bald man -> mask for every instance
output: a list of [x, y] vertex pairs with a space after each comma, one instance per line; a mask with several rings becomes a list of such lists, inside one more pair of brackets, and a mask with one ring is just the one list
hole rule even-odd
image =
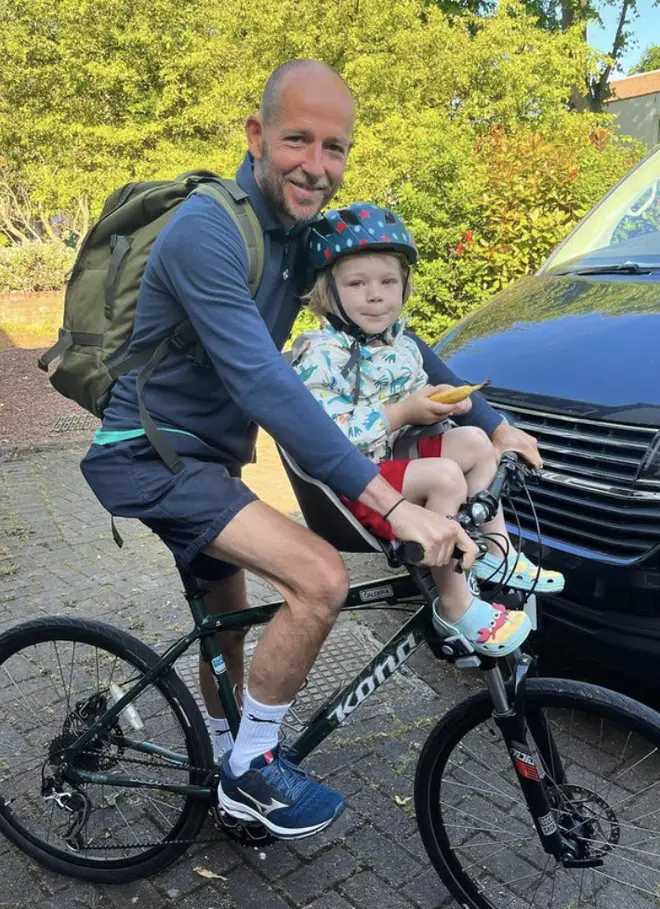
[[[251, 461], [258, 426], [262, 426], [312, 475], [384, 515], [401, 498], [318, 405], [280, 354], [299, 310], [300, 285], [296, 261], [304, 227], [329, 202], [340, 185], [351, 146], [354, 106], [349, 88], [335, 71], [317, 60], [293, 60], [276, 69], [266, 85], [259, 113], [245, 121], [248, 151], [236, 177], [262, 224], [265, 243], [264, 276], [253, 300], [248, 289], [248, 257], [240, 232], [220, 204], [208, 196], [194, 195], [181, 205], [154, 244], [140, 289], [130, 353], [159, 341], [185, 318], [191, 322], [206, 354], [204, 362], [186, 350], [171, 353], [145, 385], [144, 400], [153, 421], [166, 433], [184, 468], [173, 474], [147, 441], [141, 426], [136, 389], [137, 370], [117, 380], [101, 428], [81, 465], [82, 472], [102, 504], [114, 515], [140, 519], [166, 542], [183, 571], [203, 581], [210, 613], [248, 608], [244, 568], [266, 579], [282, 594], [284, 605], [268, 625], [254, 653], [238, 736], [233, 744], [208, 664], [200, 663], [200, 678], [220, 770], [219, 803], [228, 813], [245, 820], [258, 820], [279, 837], [304, 837], [325, 828], [343, 809], [343, 796], [313, 780], [284, 759], [278, 746], [280, 725], [316, 657], [346, 597], [348, 580], [341, 556], [318, 536], [261, 502], [240, 480], [240, 467]], [[477, 551], [457, 523], [405, 501], [389, 517], [397, 537], [424, 545], [427, 565], [446, 564], [456, 543], [467, 553], [467, 565]], [[217, 635], [231, 681], [243, 691], [243, 637], [237, 632]], [[425, 366], [434, 384], [453, 380], [450, 372], [439, 373], [428, 348], [424, 348]], [[482, 401], [481, 418], [473, 420], [491, 433], [501, 419]]]

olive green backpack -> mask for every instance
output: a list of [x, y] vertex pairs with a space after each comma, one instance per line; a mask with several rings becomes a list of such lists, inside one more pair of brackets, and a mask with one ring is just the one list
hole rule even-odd
[[248, 253], [250, 294], [254, 297], [262, 277], [264, 261], [264, 245], [262, 229], [245, 193], [235, 182], [223, 179], [208, 171], [194, 171], [168, 181], [129, 183], [115, 191], [107, 200], [99, 219], [84, 238], [71, 273], [65, 296], [63, 325], [58, 340], [37, 362], [45, 372], [52, 361], [59, 357], [60, 361], [50, 378], [54, 389], [100, 418], [110, 397], [112, 385], [119, 376], [142, 366], [137, 382], [138, 401], [143, 428], [154, 447], [173, 471], [180, 469], [178, 458], [156, 427], [143, 404], [142, 391], [149, 376], [170, 351], [196, 345], [197, 355], [202, 354], [190, 322], [182, 322], [156, 345], [125, 356], [133, 330], [139, 287], [153, 243], [181, 203], [193, 193], [209, 195], [222, 205], [239, 229]]

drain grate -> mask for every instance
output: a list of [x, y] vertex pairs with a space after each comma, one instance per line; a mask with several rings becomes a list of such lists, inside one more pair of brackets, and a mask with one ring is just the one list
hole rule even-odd
[[91, 429], [95, 429], [100, 425], [100, 421], [92, 414], [82, 413], [80, 414], [71, 414], [59, 417], [53, 426], [51, 432], [59, 433], [77, 431], [83, 431]]
[[[366, 627], [360, 625], [351, 617], [341, 616], [327, 640], [309, 676], [307, 684], [299, 693], [285, 723], [289, 734], [297, 734], [318, 707], [325, 703], [330, 695], [356, 675], [370, 659], [378, 653], [382, 645]], [[375, 706], [382, 696], [409, 697], [413, 695], [429, 700], [435, 696], [433, 690], [428, 686], [411, 670], [405, 666], [386, 683], [384, 688], [374, 693], [368, 703]], [[204, 715], [203, 703], [198, 683], [198, 659], [196, 650], [191, 649], [176, 663], [176, 670], [193, 694]], [[250, 661], [259, 638], [252, 631], [246, 641], [246, 663]]]

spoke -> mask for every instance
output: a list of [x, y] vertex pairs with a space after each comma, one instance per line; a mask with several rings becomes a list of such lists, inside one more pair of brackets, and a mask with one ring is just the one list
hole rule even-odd
[[[486, 761], [482, 757], [476, 753], [462, 741], [459, 748], [464, 752], [485, 770], [491, 777], [495, 774], [500, 781], [506, 786], [510, 788], [514, 791], [518, 791], [507, 778], [503, 776], [501, 771], [497, 771]], [[464, 769], [464, 765], [452, 761], [447, 765]]]
[[[507, 850], [508, 850], [513, 846], [520, 845], [526, 842], [526, 838], [512, 843], [508, 842], [495, 849], [487, 855], [479, 858], [480, 859], [473, 861], [470, 865], [463, 866], [465, 871], [467, 871], [474, 867], [479, 865]], [[473, 845], [471, 844], [467, 844], [458, 848], [464, 849]], [[490, 843], [491, 846], [496, 844]]]
[[633, 764], [623, 771], [611, 781], [613, 783], [620, 779], [626, 773], [634, 769], [639, 766], [646, 761], [650, 757], [659, 753], [659, 749], [655, 746], [653, 749]]
[[593, 869], [594, 873], [609, 880], [634, 890], [646, 896], [650, 896], [657, 900], [658, 895], [656, 891], [645, 890], [629, 880], [623, 880], [605, 872], [601, 869]]
[[580, 886], [578, 898], [578, 903], [577, 905], [578, 909], [581, 904], [584, 881], [584, 868], [580, 876]]
[[131, 833], [135, 842], [138, 842], [137, 838], [134, 833], [133, 828], [129, 823], [119, 805], [116, 799], [114, 806], [115, 809], [123, 821], [126, 827]]
[[618, 858], [627, 864], [643, 870], [647, 872], [650, 870], [648, 864], [636, 861], [622, 854], [617, 850], [617, 858]]
[[620, 808], [628, 802], [629, 802], [633, 799], [645, 794], [653, 789], [660, 784], [660, 779], [634, 793], [631, 794], [610, 806], [612, 810]]
[[[504, 881], [498, 881], [496, 885], [503, 887], [508, 887], [512, 885], [528, 879], [534, 877], [539, 874], [543, 875], [543, 871], [539, 872], [539, 870], [535, 868], [534, 870], [526, 874]], [[512, 899], [516, 899], [516, 894], [514, 894]]]
[[[653, 857], [660, 860], [660, 852], [652, 852], [636, 848], [637, 844], [627, 845], [619, 843], [616, 847], [616, 852], [625, 851], [632, 852], [636, 855]], [[660, 838], [660, 834], [658, 834], [652, 839], [656, 839]]]
[[54, 649], [57, 662], [63, 686], [63, 692], [65, 697], [67, 708], [67, 712], [71, 714], [70, 693], [67, 689], [59, 652], [57, 645], [57, 641], [53, 641]]
[[[461, 815], [478, 822], [479, 826], [478, 828], [463, 827], [466, 829], [473, 829], [478, 830], [481, 832], [489, 830], [501, 836], [502, 831], [501, 828], [488, 824], [475, 815], [456, 806], [447, 806], [445, 802], [440, 802], [441, 807], [447, 808]], [[461, 826], [459, 825], [444, 825], [447, 826]]]
[[[453, 779], [449, 779], [445, 781], [445, 785], [450, 785], [466, 789], [471, 792], [475, 792], [483, 796], [487, 795], [485, 791], [486, 781], [481, 779], [479, 776], [468, 771], [464, 771], [473, 777], [478, 781], [482, 783], [482, 786], [472, 786], [467, 783], [457, 781]], [[526, 808], [524, 802], [496, 788], [492, 788], [490, 792], [498, 794], [511, 801], [516, 805]]]
[[555, 872], [552, 876], [552, 887], [549, 904], [548, 909], [551, 909], [554, 904], [554, 895], [556, 886], [556, 882], [557, 878], [556, 870], [555, 868]]
[[19, 698], [21, 699], [28, 711], [34, 718], [38, 726], [43, 729], [44, 726], [39, 717], [34, 710], [23, 694], [18, 684], [5, 665], [4, 669], [5, 673], [14, 687], [16, 688], [19, 694]]
[[552, 857], [549, 854], [544, 867], [541, 871], [540, 874], [539, 882], [528, 902], [528, 906], [532, 907], [535, 898], [543, 882], [550, 861]]
[[71, 658], [71, 664], [69, 676], [69, 694], [73, 689], [73, 671], [75, 663], [75, 658], [76, 648], [77, 642], [73, 641], [73, 646]]

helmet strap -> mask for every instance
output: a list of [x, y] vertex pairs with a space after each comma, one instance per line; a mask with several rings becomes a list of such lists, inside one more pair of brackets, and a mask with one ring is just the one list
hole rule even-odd
[[[360, 340], [364, 343], [367, 337], [363, 329], [349, 317], [344, 308], [338, 289], [332, 269], [331, 267], [328, 271], [328, 282], [336, 307], [338, 311], [338, 315], [332, 314], [327, 314], [328, 320], [333, 327], [345, 332]], [[341, 325], [336, 325], [338, 321]]]
[[407, 267], [403, 286], [402, 295], [402, 305], [405, 305], [406, 299], [406, 295], [408, 288], [411, 270], [410, 267]]

